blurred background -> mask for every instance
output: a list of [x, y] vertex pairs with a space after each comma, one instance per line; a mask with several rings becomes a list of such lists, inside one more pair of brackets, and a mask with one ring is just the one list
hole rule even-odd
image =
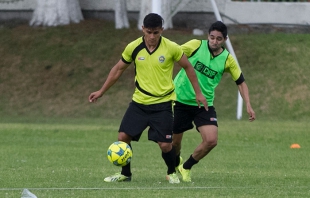
[[[115, 86], [96, 104], [89, 104], [87, 98], [90, 93], [99, 89], [112, 66], [118, 61], [126, 44], [141, 35], [142, 20], [147, 13], [156, 12], [162, 15], [165, 20], [164, 36], [180, 44], [194, 38], [206, 39], [208, 27], [220, 17], [228, 27], [228, 32], [234, 52], [249, 86], [252, 105], [257, 114], [257, 119], [306, 120], [310, 118], [310, 108], [308, 102], [310, 98], [309, 81], [310, 72], [309, 65], [310, 2], [305, 0], [295, 1], [245, 1], [219, 0], [215, 1], [205, 0], [177, 0], [171, 1], [161, 0], [25, 0], [0, 0], [0, 120], [53, 118], [121, 118], [131, 98], [134, 88], [134, 68], [130, 67]], [[238, 103], [237, 88], [229, 75], [225, 75], [216, 92], [216, 106], [219, 118], [236, 119], [237, 103]], [[244, 108], [242, 108], [242, 119], [248, 119]]]
[[[114, 21], [120, 24], [115, 26], [118, 28], [127, 27], [126, 21], [130, 20], [137, 21], [139, 27], [145, 14], [153, 11], [160, 12], [166, 22], [165, 26], [169, 28], [173, 27], [198, 28], [206, 30], [209, 25], [214, 21], [214, 9], [210, 0], [178, 0], [174, 1], [158, 0], [117, 0], [115, 1], [105, 0], [12, 0], [0, 0], [0, 19], [2, 22], [15, 20], [18, 21], [28, 21], [32, 25], [46, 25], [50, 26], [55, 25], [67, 24], [71, 22], [78, 22], [84, 18], [86, 19], [93, 18]], [[265, 24], [280, 25], [301, 25], [308, 26], [310, 22], [310, 7], [309, 0], [246, 0], [217, 0], [216, 4], [224, 23], [228, 25], [235, 24], [260, 25]]]

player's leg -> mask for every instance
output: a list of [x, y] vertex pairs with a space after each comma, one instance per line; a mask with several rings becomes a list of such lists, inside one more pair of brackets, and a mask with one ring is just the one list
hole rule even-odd
[[158, 143], [162, 153], [162, 157], [164, 161], [167, 166], [167, 175], [166, 177], [169, 183], [179, 183], [179, 179], [175, 172], [175, 149], [173, 149], [172, 144], [173, 115], [172, 108], [172, 102], [167, 102], [158, 104], [150, 106], [150, 111], [151, 109], [149, 124], [150, 127], [148, 135], [148, 139]]
[[168, 168], [167, 173], [168, 175], [174, 173], [175, 173], [175, 149], [172, 149], [172, 143], [162, 142], [158, 142], [158, 144], [162, 152], [162, 157], [164, 160]]
[[118, 141], [122, 141], [128, 143], [126, 144], [130, 144], [132, 139], [132, 137], [124, 132], [119, 132], [118, 137]]
[[158, 142], [158, 144], [162, 152], [162, 157], [164, 161], [168, 168], [166, 178], [169, 182], [170, 183], [180, 183], [179, 179], [176, 173], [175, 167], [175, 163], [176, 155], [175, 150], [172, 146], [172, 143], [162, 142]]
[[172, 142], [173, 147], [176, 151], [176, 155], [180, 155], [181, 150], [182, 146], [182, 143], [183, 133], [179, 133], [179, 134], [174, 133], [173, 136], [173, 144]]
[[178, 172], [178, 167], [182, 164], [183, 160], [181, 156], [182, 140], [184, 132], [194, 127], [192, 123], [194, 119], [196, 108], [198, 108], [198, 107], [187, 105], [184, 104], [179, 102], [175, 102], [174, 109], [174, 114], [173, 135], [173, 147], [176, 151], [176, 166], [175, 168]]
[[[202, 140], [202, 142], [197, 146], [192, 155], [192, 158], [197, 162], [207, 155], [217, 144], [218, 136], [218, 127], [213, 125], [205, 125], [198, 128], [200, 132]], [[186, 169], [191, 169], [191, 164], [188, 165], [184, 163], [183, 167]]]
[[202, 141], [196, 148], [193, 153], [179, 169], [179, 170], [182, 175], [183, 181], [191, 182], [190, 169], [196, 164], [212, 150], [217, 144], [218, 134], [218, 130], [216, 114], [214, 107], [209, 107], [209, 111], [204, 111], [198, 110], [199, 112], [195, 118], [195, 124], [197, 128], [201, 135]]
[[181, 152], [182, 144], [183, 133], [179, 133], [179, 134], [174, 133], [173, 136], [173, 141], [172, 145], [176, 152], [176, 163], [175, 161], [176, 166], [176, 170], [178, 170], [177, 167], [182, 164], [182, 160], [183, 160], [181, 156]]
[[[119, 132], [118, 136], [118, 140], [121, 141], [126, 142], [131, 148], [133, 151], [131, 144], [132, 137], [124, 132]], [[126, 164], [128, 165], [122, 166], [121, 173], [121, 175], [125, 176], [131, 179], [131, 174], [132, 176], [131, 169], [131, 163]]]
[[[129, 143], [133, 140], [138, 141], [143, 131], [147, 126], [147, 118], [144, 114], [144, 111], [141, 109], [139, 104], [132, 102], [129, 106], [122, 120], [119, 131], [118, 136], [118, 140], [126, 142], [132, 148], [131, 144]], [[129, 163], [125, 166], [123, 166], [121, 172], [105, 178], [104, 181], [108, 182], [112, 182], [131, 181], [131, 175], [132, 177], [131, 168], [131, 163]]]

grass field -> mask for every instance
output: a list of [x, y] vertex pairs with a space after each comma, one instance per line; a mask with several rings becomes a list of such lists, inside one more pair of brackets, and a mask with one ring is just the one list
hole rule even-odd
[[[145, 132], [139, 143], [133, 142], [134, 154], [132, 164], [133, 180], [129, 183], [106, 183], [102, 181], [104, 177], [119, 171], [118, 167], [113, 166], [106, 158], [106, 149], [116, 138], [119, 120], [94, 120], [68, 119], [59, 121], [55, 120], [47, 122], [42, 121], [24, 123], [18, 122], [1, 122], [0, 157], [1, 161], [0, 192], [0, 197], [11, 198], [19, 197], [23, 189], [27, 188], [39, 198], [48, 197], [52, 198], [59, 197], [73, 198], [92, 197], [245, 197], [310, 197], [309, 146], [309, 122], [294, 122], [256, 121], [252, 123], [245, 121], [232, 121], [224, 120], [219, 123], [219, 143], [209, 156], [198, 163], [192, 170], [192, 183], [169, 184], [165, 179], [166, 169], [157, 145], [147, 140]], [[199, 134], [194, 131], [188, 131], [185, 135], [182, 152], [183, 158], [187, 158], [200, 140]], [[294, 143], [300, 144], [301, 149], [291, 149], [290, 145]]]
[[[218, 146], [204, 159], [192, 169], [192, 183], [169, 184], [165, 179], [166, 170], [158, 146], [147, 140], [146, 132], [139, 143], [133, 143], [134, 155], [132, 165], [133, 181], [129, 183], [104, 183], [103, 178], [120, 170], [106, 159], [106, 150], [111, 143], [115, 141], [120, 120], [131, 99], [134, 88], [134, 67], [129, 67], [118, 82], [95, 104], [90, 104], [87, 99], [90, 93], [100, 88], [111, 67], [119, 60], [122, 51], [128, 42], [142, 35], [140, 31], [135, 28], [115, 30], [113, 23], [99, 20], [86, 20], [78, 24], [49, 28], [41, 27], [33, 28], [25, 24], [9, 27], [0, 26], [0, 136], [0, 197], [9, 198], [20, 197], [22, 191], [25, 187], [40, 198], [49, 198], [144, 197], [291, 197], [310, 197], [309, 145], [310, 93], [309, 44], [310, 34], [287, 34], [283, 33], [265, 34], [249, 34], [229, 35], [249, 87], [252, 105], [258, 119], [254, 122], [249, 124], [244, 107], [242, 120], [236, 121], [237, 88], [229, 75], [224, 75], [222, 81], [216, 91], [215, 105], [219, 122], [219, 137]], [[197, 131], [186, 132], [182, 153], [183, 158], [187, 158], [201, 140]], [[181, 44], [193, 38], [202, 39], [206, 38], [193, 36], [190, 30], [175, 30], [164, 30], [163, 35]], [[301, 149], [290, 149], [292, 143], [300, 143]]]

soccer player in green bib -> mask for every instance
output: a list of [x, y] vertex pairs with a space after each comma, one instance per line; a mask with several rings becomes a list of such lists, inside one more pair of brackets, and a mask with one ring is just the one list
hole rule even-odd
[[[207, 107], [206, 98], [202, 95], [194, 69], [183, 52], [180, 46], [161, 35], [163, 31], [163, 20], [161, 16], [152, 12], [144, 18], [142, 29], [144, 35], [128, 44], [122, 53], [122, 57], [111, 70], [101, 89], [90, 94], [89, 101], [94, 102], [104, 94], [120, 77], [126, 68], [133, 62], [135, 67], [135, 83], [136, 87], [130, 104], [123, 118], [119, 129], [118, 140], [130, 144], [131, 141], [138, 141], [143, 131], [149, 126], [148, 139], [157, 143], [161, 150], [163, 159], [167, 167], [167, 172], [166, 179], [171, 183], [178, 183], [180, 182], [175, 169], [175, 162], [176, 156], [175, 151], [172, 147], [173, 109], [173, 103], [176, 99], [176, 95], [174, 90], [173, 73], [174, 62], [177, 62], [184, 70], [189, 79], [195, 94], [197, 105]], [[105, 178], [104, 182], [112, 182], [131, 181], [132, 176], [131, 167], [131, 162], [127, 165], [122, 167], [121, 172]]]
[[[181, 46], [186, 55], [194, 68], [203, 94], [207, 100], [208, 104], [208, 111], [196, 105], [195, 93], [183, 69], [179, 71], [174, 80], [177, 97], [174, 112], [173, 145], [176, 150], [176, 170], [181, 173], [183, 181], [187, 182], [191, 182], [191, 167], [196, 164], [212, 150], [217, 145], [218, 133], [218, 128], [216, 112], [213, 105], [215, 89], [220, 82], [224, 72], [228, 72], [237, 85], [241, 95], [245, 102], [250, 121], [255, 121], [255, 113], [251, 107], [248, 88], [242, 73], [234, 58], [223, 46], [227, 38], [227, 29], [226, 25], [219, 21], [211, 25], [209, 29], [208, 40], [192, 40], [186, 43]], [[183, 159], [180, 155], [182, 138], [184, 132], [194, 127], [193, 122], [201, 136], [202, 141], [186, 161], [182, 164]]]

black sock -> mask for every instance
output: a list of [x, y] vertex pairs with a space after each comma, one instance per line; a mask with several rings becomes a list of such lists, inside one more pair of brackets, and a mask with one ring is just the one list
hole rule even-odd
[[175, 166], [177, 167], [180, 163], [180, 154], [178, 154], [177, 156], [176, 154], [176, 159]]
[[[128, 164], [122, 167], [121, 174], [125, 176], [130, 177], [132, 175], [131, 170], [131, 163], [128, 163]], [[130, 143], [129, 145], [132, 150], [132, 147]]]
[[174, 148], [172, 148], [171, 151], [170, 151], [166, 153], [162, 152], [162, 157], [164, 160], [168, 168], [167, 174], [169, 174], [167, 175], [171, 174], [175, 172], [175, 162], [176, 156], [175, 158], [176, 153]]
[[122, 166], [121, 174], [125, 176], [130, 177], [132, 175], [131, 170], [131, 166], [130, 165], [131, 163], [126, 164], [128, 165]]
[[191, 169], [193, 165], [197, 164], [199, 161], [196, 161], [192, 156], [191, 154], [189, 158], [183, 165], [183, 168], [186, 169]]

